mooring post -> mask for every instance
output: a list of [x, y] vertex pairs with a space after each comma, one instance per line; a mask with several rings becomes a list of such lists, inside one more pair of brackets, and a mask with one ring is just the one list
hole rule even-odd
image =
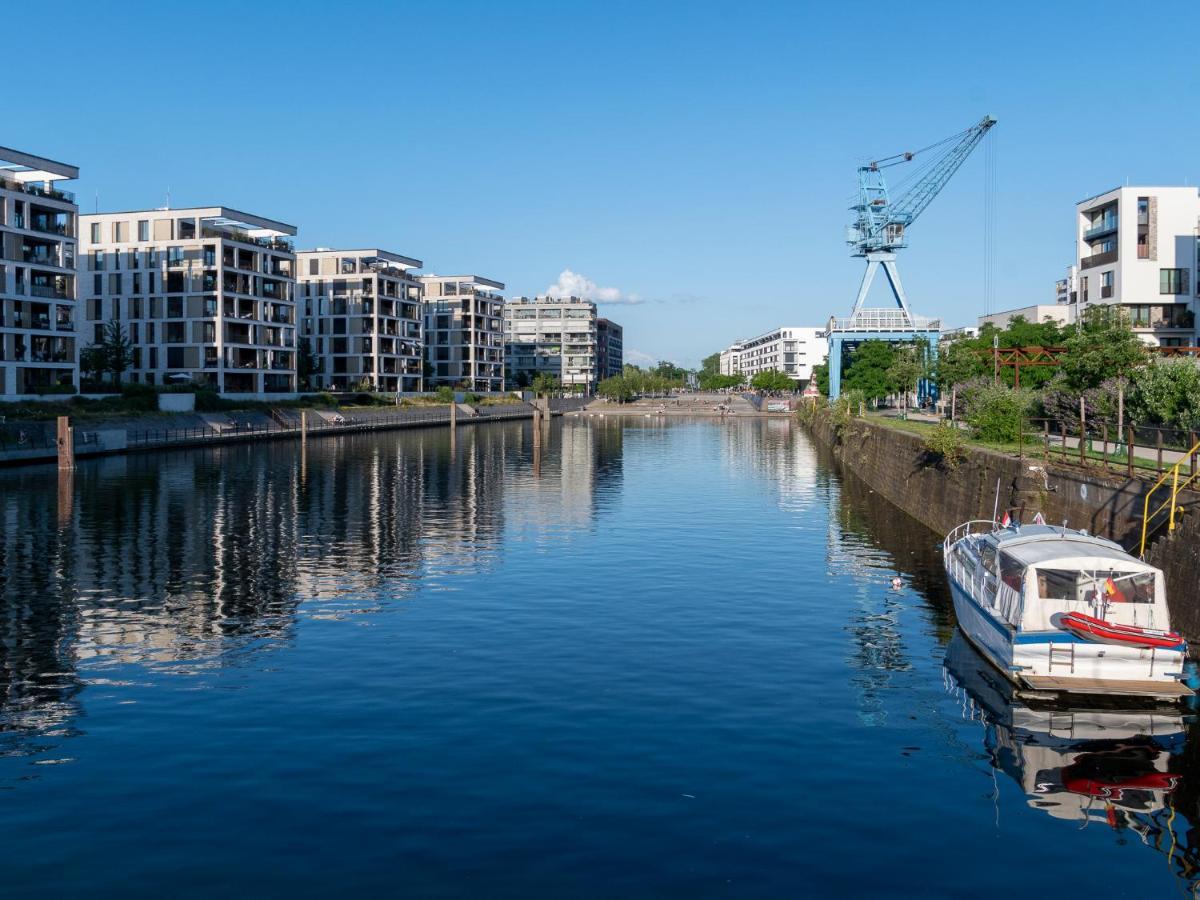
[[457, 402], [452, 402], [450, 406], [450, 426], [453, 431], [457, 427]]
[[73, 429], [69, 423], [69, 417], [61, 416], [57, 418], [57, 439], [58, 469], [63, 470], [73, 470], [75, 466], [75, 457], [73, 435]]
[[308, 410], [301, 410], [300, 419], [300, 426], [302, 443], [307, 440], [308, 432]]

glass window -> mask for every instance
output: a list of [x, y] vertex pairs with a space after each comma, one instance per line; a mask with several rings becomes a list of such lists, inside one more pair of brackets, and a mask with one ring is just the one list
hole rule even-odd
[[149, 220], [139, 220], [137, 224], [137, 241], [148, 241], [150, 237], [149, 224]]
[[1154, 603], [1156, 574], [1152, 572], [1132, 574], [1107, 570], [1087, 571], [1044, 569], [1038, 568], [1037, 572], [1038, 594], [1041, 599], [1068, 602], [1094, 603], [1101, 601], [1114, 604], [1123, 603]]
[[1178, 268], [1164, 268], [1160, 270], [1160, 294], [1179, 294], [1186, 292], [1184, 274], [1185, 270]]

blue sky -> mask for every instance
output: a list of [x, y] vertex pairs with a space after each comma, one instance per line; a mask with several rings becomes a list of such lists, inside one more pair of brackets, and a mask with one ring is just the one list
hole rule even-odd
[[[222, 204], [297, 224], [300, 246], [378, 246], [420, 258], [433, 273], [471, 272], [505, 281], [510, 295], [542, 292], [568, 270], [604, 289], [601, 311], [625, 325], [628, 355], [690, 363], [734, 340], [781, 324], [814, 325], [850, 309], [863, 265], [842, 242], [859, 162], [928, 145], [990, 114], [996, 178], [995, 292], [997, 308], [1052, 301], [1053, 283], [1072, 259], [1072, 203], [1122, 183], [1195, 184], [1200, 177], [1194, 3], [914, 3], [902, 4], [523, 2], [505, 3], [64, 3], [55, 52], [39, 65], [20, 116], [7, 115], [1, 144], [78, 164], [81, 208], [106, 210], [162, 206], [169, 186], [174, 206]], [[983, 306], [984, 156], [981, 148], [915, 225], [899, 265], [914, 309], [961, 324], [972, 322]]]

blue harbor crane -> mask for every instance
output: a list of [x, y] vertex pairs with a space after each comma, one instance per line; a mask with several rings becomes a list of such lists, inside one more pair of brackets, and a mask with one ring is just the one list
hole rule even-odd
[[[936, 344], [941, 322], [912, 314], [896, 267], [896, 251], [908, 246], [907, 229], [931, 203], [997, 121], [988, 115], [971, 127], [927, 147], [875, 160], [858, 168], [859, 191], [857, 201], [851, 208], [856, 216], [846, 235], [854, 256], [866, 258], [867, 266], [849, 319], [831, 318], [829, 325], [830, 355], [830, 397], [839, 396], [843, 353], [867, 339], [906, 343], [923, 339]], [[876, 276], [882, 267], [896, 304], [895, 308], [864, 308], [864, 304]], [[917, 169], [895, 186], [901, 194], [894, 201], [885, 179], [884, 170], [919, 160]]]

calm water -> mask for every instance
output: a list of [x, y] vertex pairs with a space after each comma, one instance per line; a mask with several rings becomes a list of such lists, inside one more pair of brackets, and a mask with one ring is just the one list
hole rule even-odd
[[372, 892], [421, 896], [692, 896], [903, 895], [1190, 896], [1198, 851], [1196, 737], [1180, 716], [1038, 711], [1012, 705], [988, 671], [958, 639], [932, 535], [835, 470], [799, 430], [784, 421], [559, 420], [540, 442], [526, 422], [464, 428], [453, 448], [442, 430], [236, 448], [86, 462], [62, 485], [53, 469], [0, 471], [0, 876], [6, 895], [316, 895]]

